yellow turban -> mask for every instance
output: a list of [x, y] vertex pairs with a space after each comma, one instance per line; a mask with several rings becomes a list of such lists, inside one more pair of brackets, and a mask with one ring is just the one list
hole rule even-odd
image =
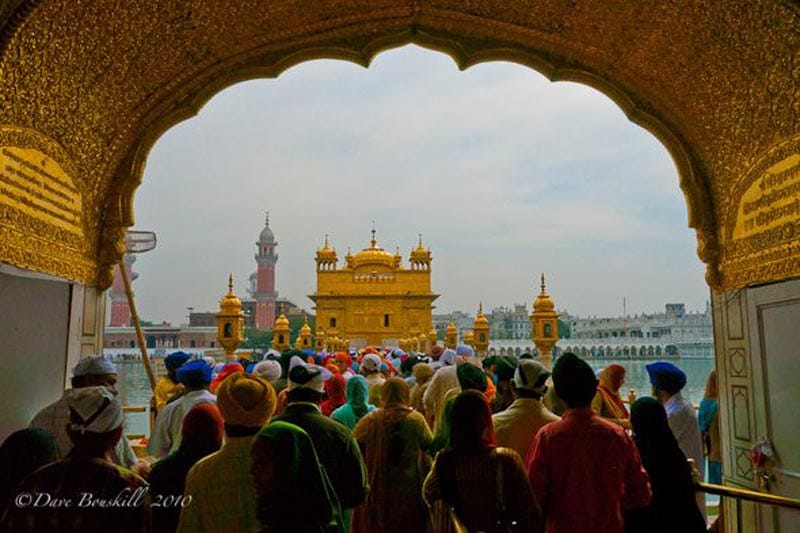
[[275, 390], [266, 379], [252, 374], [234, 373], [229, 376], [221, 383], [217, 392], [217, 405], [226, 423], [232, 425], [251, 427], [261, 427], [271, 418], [276, 408], [277, 400]]

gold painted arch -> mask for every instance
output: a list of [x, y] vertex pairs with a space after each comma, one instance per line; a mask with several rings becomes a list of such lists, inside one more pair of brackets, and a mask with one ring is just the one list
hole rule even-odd
[[[32, 252], [29, 237], [37, 237], [37, 253], [54, 252], [64, 265], [90, 262], [93, 272], [77, 274], [62, 267], [30, 261], [24, 267], [104, 287], [111, 283], [111, 268], [119, 257], [125, 229], [133, 223], [132, 200], [150, 148], [164, 131], [198, 112], [207, 99], [233, 83], [259, 77], [272, 77], [305, 60], [325, 58], [345, 59], [367, 67], [380, 51], [411, 43], [449, 54], [461, 69], [486, 61], [506, 60], [532, 67], [550, 79], [574, 81], [595, 87], [615, 101], [631, 120], [654, 134], [668, 149], [676, 163], [689, 214], [689, 225], [697, 230], [699, 258], [707, 265], [707, 281], [714, 287], [729, 288], [800, 275], [800, 252], [794, 246], [793, 230], [800, 217], [785, 206], [800, 168], [789, 167], [785, 180], [763, 181], [763, 169], [783, 168], [800, 149], [800, 20], [796, 3], [780, 1], [732, 2], [723, 9], [717, 1], [679, 2], [668, 7], [634, 2], [609, 8], [607, 2], [495, 1], [472, 3], [449, 1], [232, 1], [215, 5], [204, 0], [140, 2], [118, 9], [115, 4], [85, 0], [0, 1], [0, 124], [29, 129], [61, 146], [68, 155], [85, 217], [86, 247], [77, 255], [42, 236], [41, 229], [0, 221], [0, 261], [14, 264], [21, 251]], [[746, 222], [755, 228], [743, 237], [732, 231], [746, 190], [749, 204], [770, 207], [773, 199], [786, 216], [776, 221], [766, 216]], [[775, 182], [784, 188], [759, 195], [753, 184]]]

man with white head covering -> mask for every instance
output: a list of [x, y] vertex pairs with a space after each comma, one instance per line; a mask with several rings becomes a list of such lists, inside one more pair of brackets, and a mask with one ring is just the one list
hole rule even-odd
[[[65, 457], [72, 448], [73, 444], [67, 433], [66, 427], [70, 420], [68, 401], [70, 394], [82, 388], [92, 386], [105, 386], [111, 393], [116, 394], [117, 370], [115, 365], [104, 356], [94, 356], [81, 359], [73, 369], [73, 376], [71, 380], [72, 389], [67, 389], [60, 399], [44, 408], [34, 417], [28, 427], [44, 429], [55, 436], [60, 457]], [[111, 461], [116, 464], [132, 469], [137, 473], [146, 471], [149, 467], [145, 461], [138, 461], [127, 439], [122, 438], [117, 441], [112, 453]]]
[[346, 426], [323, 415], [319, 406], [324, 396], [324, 381], [332, 375], [327, 369], [316, 365], [307, 364], [298, 357], [293, 357], [290, 362], [290, 368], [288, 373], [287, 394], [288, 404], [279, 417], [274, 419], [297, 425], [308, 433], [318, 453], [320, 462], [324, 466], [339, 499], [342, 509], [346, 511], [362, 503], [366, 498], [369, 488], [366, 466], [359, 448], [353, 436]]
[[122, 407], [116, 393], [103, 386], [84, 386], [71, 389], [65, 393], [68, 416], [67, 432], [74, 445], [69, 453], [63, 460], [44, 466], [26, 478], [21, 484], [15, 500], [16, 505], [10, 505], [0, 524], [0, 531], [42, 531], [57, 532], [92, 531], [113, 526], [114, 531], [137, 532], [150, 530], [150, 501], [147, 495], [147, 483], [134, 473], [111, 462], [115, 445], [121, 439], [123, 431]]
[[382, 363], [380, 357], [373, 353], [368, 353], [363, 356], [360, 368], [360, 373], [365, 376], [369, 386], [369, 402], [376, 405], [380, 404], [380, 397], [383, 383], [385, 382], [385, 378], [380, 372]]
[[431, 427], [438, 428], [437, 420], [444, 406], [446, 397], [456, 395], [461, 392], [457, 374], [456, 363], [467, 361], [480, 368], [480, 364], [474, 356], [474, 351], [470, 346], [462, 344], [456, 347], [456, 351], [445, 349], [439, 361], [441, 365], [434, 374], [429, 385], [423, 395], [423, 404], [425, 408], [426, 419]]
[[524, 359], [519, 361], [511, 382], [511, 389], [516, 400], [505, 410], [493, 415], [493, 420], [497, 445], [511, 448], [518, 452], [523, 460], [527, 457], [533, 443], [534, 438], [539, 429], [549, 423], [561, 419], [543, 405], [541, 400], [547, 389], [546, 383], [550, 373], [539, 361]]

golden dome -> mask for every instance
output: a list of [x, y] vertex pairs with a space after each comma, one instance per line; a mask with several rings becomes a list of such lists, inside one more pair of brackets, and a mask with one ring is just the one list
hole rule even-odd
[[371, 243], [370, 247], [364, 249], [356, 254], [352, 259], [353, 269], [369, 266], [381, 266], [389, 268], [394, 268], [395, 262], [395, 256], [389, 252], [377, 246], [377, 242], [375, 238], [375, 231], [373, 228]]
[[242, 306], [241, 301], [233, 292], [232, 274], [229, 274], [229, 291], [220, 302], [220, 314], [227, 315], [242, 315]]
[[457, 328], [452, 318], [451, 319], [446, 329], [446, 334], [450, 335], [453, 334], [457, 334]]
[[554, 311], [554, 304], [550, 297], [546, 291], [544, 274], [542, 274], [541, 279], [541, 292], [537, 297], [534, 303], [534, 311]]
[[329, 247], [328, 240], [328, 236], [326, 233], [325, 238], [325, 242], [323, 248], [319, 249], [318, 247], [316, 254], [316, 262], [337, 262], [337, 255], [335, 249]]
[[307, 318], [307, 314], [306, 316], [304, 312], [304, 322], [299, 332], [301, 336], [311, 336], [311, 329], [308, 323]]
[[430, 261], [431, 257], [431, 251], [425, 248], [422, 242], [422, 236], [423, 235], [419, 234], [419, 242], [417, 248], [413, 249], [411, 252], [410, 258], [411, 262], [420, 261], [425, 262]]
[[480, 329], [480, 327], [488, 327], [488, 320], [485, 316], [482, 311], [482, 301], [479, 305], [479, 310], [474, 322], [474, 329]]
[[284, 307], [282, 303], [279, 317], [275, 320], [274, 330], [280, 330], [285, 331], [290, 329], [289, 321], [287, 317], [285, 316], [284, 311]]

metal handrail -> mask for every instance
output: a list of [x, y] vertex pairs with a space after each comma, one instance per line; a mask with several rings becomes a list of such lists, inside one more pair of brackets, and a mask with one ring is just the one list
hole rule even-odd
[[721, 496], [734, 498], [738, 500], [745, 500], [757, 503], [772, 505], [800, 510], [800, 500], [788, 497], [759, 492], [751, 490], [713, 484], [698, 481], [695, 485], [696, 490]]

